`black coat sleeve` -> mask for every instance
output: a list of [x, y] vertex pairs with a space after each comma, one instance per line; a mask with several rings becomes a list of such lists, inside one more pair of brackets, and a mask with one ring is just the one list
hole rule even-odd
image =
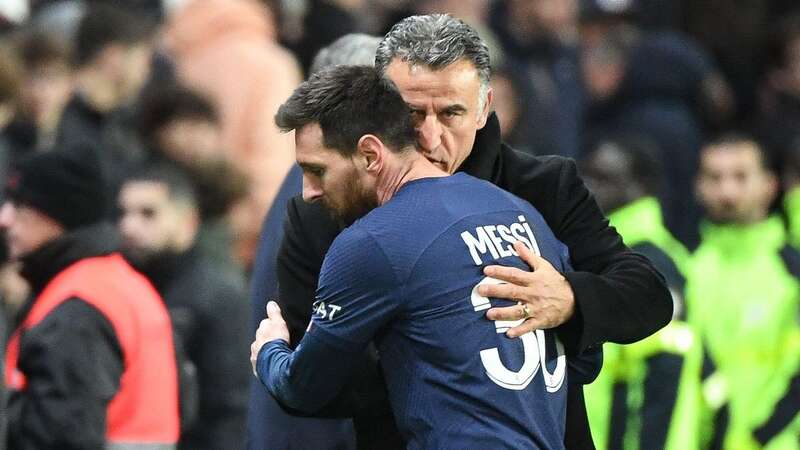
[[200, 395], [198, 420], [181, 439], [181, 448], [201, 450], [243, 448], [244, 442], [245, 420], [249, 380], [252, 375], [249, 361], [241, 356], [248, 351], [251, 336], [247, 327], [241, 325], [249, 322], [249, 309], [243, 284], [219, 274], [210, 273], [213, 267], [208, 267], [205, 283], [199, 280], [198, 286], [204, 286], [207, 294], [199, 293], [200, 298], [205, 297], [198, 315], [196, 331], [188, 347], [189, 356], [197, 367]]
[[667, 324], [672, 316], [672, 300], [663, 278], [647, 258], [628, 249], [615, 229], [611, 227], [591, 194], [578, 174], [574, 161], [559, 157], [532, 157], [506, 147], [506, 174], [501, 186], [532, 203], [540, 212], [557, 237], [569, 248], [571, 262], [575, 271], [565, 275], [575, 295], [576, 307], [574, 317], [556, 329], [568, 352], [572, 355], [605, 341], [623, 344], [637, 341], [650, 335]]
[[122, 352], [111, 323], [96, 309], [80, 299], [72, 298], [61, 304], [36, 326], [26, 331], [20, 342], [19, 368], [27, 377], [27, 389], [14, 393], [10, 399], [8, 437], [9, 448], [21, 450], [38, 449], [105, 449], [107, 406], [117, 392], [124, 368]]
[[290, 345], [293, 349], [300, 341], [310, 320], [319, 276], [324, 256], [341, 229], [321, 205], [304, 202], [301, 197], [294, 197], [287, 204], [287, 213], [284, 225], [284, 236], [277, 257], [278, 296], [276, 300], [279, 305], [290, 332]]
[[[290, 331], [290, 345], [293, 349], [302, 339], [311, 317], [318, 279], [324, 257], [333, 241], [340, 231], [340, 227], [321, 206], [304, 202], [301, 197], [296, 197], [288, 202], [286, 220], [284, 224], [284, 237], [278, 255], [277, 266], [279, 293], [277, 301]], [[388, 410], [386, 403], [386, 390], [378, 364], [377, 353], [373, 346], [369, 346], [362, 359], [358, 361], [358, 369], [353, 371], [355, 377], [330, 406], [316, 413], [316, 417], [351, 417], [361, 414], [385, 414]]]

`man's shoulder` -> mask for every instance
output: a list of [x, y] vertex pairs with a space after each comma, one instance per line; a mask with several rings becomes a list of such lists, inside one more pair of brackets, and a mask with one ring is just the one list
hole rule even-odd
[[202, 309], [209, 309], [211, 313], [220, 306], [235, 303], [245, 304], [246, 292], [246, 281], [241, 271], [234, 267], [229, 267], [207, 256], [201, 254], [187, 260], [165, 291], [164, 296], [169, 306], [176, 306], [171, 303], [185, 304]]
[[387, 238], [382, 235], [380, 240], [369, 230], [364, 227], [361, 223], [357, 222], [340, 233], [335, 239], [324, 259], [321, 270], [319, 285], [328, 284], [348, 283], [353, 280], [370, 280], [370, 283], [378, 283], [394, 281], [398, 262], [396, 258], [390, 258], [392, 246], [387, 246]]
[[502, 174], [508, 179], [515, 178], [513, 179], [530, 180], [551, 177], [557, 178], [566, 170], [576, 165], [573, 159], [557, 155], [536, 155], [515, 149], [503, 142], [500, 154], [503, 159]]

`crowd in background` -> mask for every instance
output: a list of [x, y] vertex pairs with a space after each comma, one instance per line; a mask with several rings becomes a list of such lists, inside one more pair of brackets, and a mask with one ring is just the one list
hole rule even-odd
[[[318, 51], [346, 33], [384, 34], [396, 21], [409, 15], [447, 12], [471, 24], [491, 47], [493, 101], [505, 143], [536, 155], [554, 154], [576, 159], [590, 188], [628, 245], [650, 256], [665, 276], [676, 299], [675, 321], [652, 341], [630, 346], [606, 346], [606, 369], [587, 393], [590, 418], [597, 448], [692, 448], [678, 437], [713, 436], [707, 429], [725, 429], [726, 435], [703, 445], [735, 448], [800, 449], [800, 255], [792, 247], [800, 244], [800, 7], [793, 0], [173, 0], [83, 1], [7, 0], [0, 3], [0, 184], [7, 185], [10, 168], [34, 154], [56, 150], [93, 163], [104, 181], [107, 203], [94, 205], [117, 227], [122, 249], [163, 295], [198, 375], [197, 423], [182, 438], [184, 448], [239, 448], [243, 444], [249, 377], [246, 355], [251, 321], [245, 283], [254, 261], [262, 223], [294, 162], [293, 137], [279, 132], [272, 121], [278, 107], [302, 80]], [[28, 286], [8, 261], [0, 270], [0, 294], [4, 299], [7, 331], [28, 295]], [[689, 430], [676, 419], [704, 414], [690, 403], [701, 397], [713, 408], [708, 427]]]

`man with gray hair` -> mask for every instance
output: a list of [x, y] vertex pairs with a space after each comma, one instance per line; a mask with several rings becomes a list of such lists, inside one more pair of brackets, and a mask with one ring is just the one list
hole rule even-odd
[[[519, 305], [489, 309], [486, 316], [492, 320], [524, 320], [506, 334], [516, 338], [534, 330], [554, 329], [569, 355], [579, 354], [606, 341], [626, 344], [644, 338], [670, 322], [673, 302], [661, 276], [647, 259], [630, 251], [607, 221], [578, 174], [573, 161], [555, 156], [538, 157], [516, 151], [501, 142], [498, 119], [491, 112], [490, 64], [487, 46], [467, 24], [446, 14], [407, 17], [393, 27], [378, 47], [375, 65], [395, 83], [411, 111], [420, 151], [438, 167], [451, 174], [460, 171], [491, 182], [531, 203], [539, 210], [557, 238], [568, 247], [574, 272], [562, 274], [543, 258], [532, 255], [524, 259], [535, 271], [497, 266], [486, 266], [484, 274], [508, 283], [478, 286], [477, 293], [485, 297], [517, 300]], [[298, 197], [289, 201], [284, 239], [278, 257], [279, 300], [293, 343], [299, 342], [308, 324], [322, 261], [335, 236], [343, 229], [318, 203], [308, 204]], [[377, 417], [362, 406], [373, 408], [380, 394], [357, 389], [368, 384], [362, 379], [354, 379], [355, 391], [343, 396], [358, 406], [350, 413], [355, 417], [359, 448], [403, 448], [386, 446], [389, 435], [386, 422], [392, 415]], [[586, 421], [581, 386], [569, 385], [566, 448], [593, 448]]]

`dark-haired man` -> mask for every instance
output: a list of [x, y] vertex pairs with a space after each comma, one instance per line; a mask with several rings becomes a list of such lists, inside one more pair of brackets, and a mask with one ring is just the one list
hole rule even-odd
[[780, 217], [770, 215], [770, 208], [778, 191], [778, 181], [767, 154], [759, 142], [749, 136], [733, 134], [721, 137], [706, 144], [701, 151], [696, 190], [707, 219], [701, 230], [701, 244], [693, 255], [687, 282], [687, 300], [690, 323], [695, 326], [717, 368], [719, 384], [712, 397], [706, 399], [713, 407], [729, 403], [730, 416], [726, 430], [717, 428], [714, 433], [725, 437], [719, 444], [725, 448], [796, 448], [800, 431], [800, 404], [797, 400], [800, 389], [800, 324], [798, 320], [800, 293], [800, 254], [787, 243], [787, 232]]
[[238, 351], [247, 347], [249, 335], [245, 326], [249, 319], [243, 276], [235, 268], [205, 254], [196, 244], [200, 224], [198, 202], [191, 182], [177, 167], [157, 165], [144, 168], [131, 176], [123, 183], [118, 200], [120, 214], [118, 226], [123, 242], [123, 254], [150, 279], [162, 296], [173, 318], [176, 333], [182, 340], [186, 354], [196, 368], [199, 391], [197, 419], [184, 430], [178, 448], [196, 450], [219, 449], [244, 449], [243, 436], [249, 372], [245, 359], [237, 357]]
[[273, 395], [286, 406], [309, 414], [321, 409], [342, 390], [373, 338], [379, 351], [395, 418], [411, 449], [563, 448], [566, 407], [567, 363], [563, 346], [552, 331], [527, 332], [515, 341], [502, 334], [512, 323], [486, 321], [483, 311], [491, 307], [491, 300], [478, 292], [478, 287], [501, 282], [482, 273], [488, 264], [524, 267], [520, 254], [541, 256], [563, 271], [570, 270], [566, 249], [552, 234], [539, 213], [528, 203], [490, 184], [462, 173], [452, 176], [416, 151], [414, 127], [405, 102], [392, 84], [370, 66], [343, 66], [318, 74], [300, 86], [278, 112], [275, 122], [286, 131], [295, 130], [296, 156], [304, 175], [303, 198], [308, 202], [320, 203], [342, 223], [349, 226], [335, 239], [323, 263], [312, 322], [294, 353], [289, 347], [289, 331], [275, 302], [268, 304], [269, 317], [260, 324], [251, 352], [254, 370]]
[[77, 29], [72, 57], [75, 92], [63, 111], [56, 135], [56, 146], [71, 152], [90, 151], [100, 162], [103, 175], [112, 194], [109, 198], [111, 208], [117, 190], [125, 176], [142, 161], [144, 154], [130, 122], [130, 113], [122, 108], [132, 102], [149, 76], [152, 51], [152, 26], [146, 19], [119, 5], [92, 3], [85, 12]]
[[[540, 211], [557, 238], [567, 245], [575, 272], [562, 275], [547, 262], [535, 258], [528, 262], [539, 266], [535, 272], [510, 271], [487, 268], [487, 275], [510, 281], [508, 285], [481, 286], [480, 295], [518, 300], [528, 305], [489, 310], [490, 319], [525, 320], [520, 326], [511, 329], [508, 336], [518, 336], [535, 329], [556, 329], [569, 354], [576, 354], [603, 341], [627, 343], [641, 339], [665, 325], [671, 317], [672, 301], [663, 280], [646, 258], [629, 251], [609, 225], [576, 172], [574, 162], [559, 157], [535, 157], [518, 152], [500, 142], [499, 125], [491, 111], [490, 66], [487, 47], [471, 27], [449, 15], [412, 16], [396, 24], [379, 46], [375, 65], [396, 84], [406, 103], [411, 107], [421, 153], [449, 173], [461, 171], [491, 182], [528, 201]], [[298, 342], [306, 329], [323, 257], [342, 227], [318, 204], [307, 204], [297, 197], [289, 203], [284, 240], [278, 258], [279, 298], [294, 342]], [[355, 411], [361, 448], [387, 448], [391, 416], [374, 417], [375, 411]], [[580, 386], [570, 390], [568, 448], [585, 448], [591, 445]], [[362, 393], [359, 405], [372, 405]]]

